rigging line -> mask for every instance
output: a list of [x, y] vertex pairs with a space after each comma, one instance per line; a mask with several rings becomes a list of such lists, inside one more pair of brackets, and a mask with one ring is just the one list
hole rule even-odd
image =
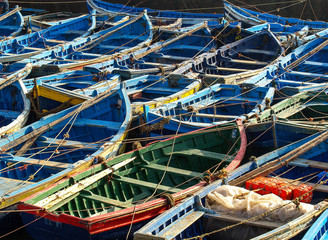
[[[289, 202], [279, 206], [275, 207], [268, 211], [262, 214], [260, 214], [242, 221], [241, 221], [238, 223], [231, 225], [230, 226], [215, 230], [211, 232], [206, 233], [201, 235], [189, 238], [184, 238], [184, 240], [185, 240], [204, 239], [205, 237], [210, 235], [214, 233], [218, 233], [219, 232], [228, 230], [246, 223], [260, 219], [263, 217], [267, 216], [268, 214], [273, 212], [286, 206], [292, 203], [296, 204], [293, 202], [295, 201], [289, 201]], [[305, 193], [301, 196], [303, 196], [309, 193]]]
[[[120, 58], [122, 54], [123, 55], [124, 55], [135, 52], [141, 48], [145, 47], [145, 45], [144, 41], [141, 42], [137, 45], [131, 48], [119, 51], [120, 52], [115, 52], [109, 55], [106, 55], [120, 48], [137, 39], [148, 32], [152, 30], [153, 29], [149, 29], [135, 38], [130, 40], [122, 45], [118, 46], [114, 49], [104, 53], [98, 54], [99, 55], [98, 62], [94, 59], [84, 59], [82, 63], [81, 60], [71, 60], [77, 62], [72, 64], [67, 64], [67, 66], [63, 66], [60, 68], [68, 68], [68, 69], [72, 67], [72, 65], [79, 65], [79, 63], [83, 65], [98, 63], [108, 61], [111, 59], [116, 58]], [[86, 46], [84, 45], [77, 49], [74, 49], [74, 51], [64, 56], [67, 61], [68, 57], [74, 54], [78, 51], [85, 51], [84, 47]], [[54, 62], [59, 61], [63, 61], [60, 59], [58, 59], [62, 57], [55, 57], [57, 58], [45, 59], [38, 59], [36, 60]], [[95, 47], [100, 43], [97, 43], [97, 44], [93, 46], [86, 49], [87, 50], [93, 49]], [[140, 46], [138, 45], [141, 44]]]
[[[275, 12], [280, 12], [280, 10], [292, 7], [301, 3], [303, 2], [301, 1], [295, 1], [296, 3], [286, 6], [282, 7], [279, 7], [279, 8], [272, 10], [266, 12], [269, 13], [269, 14]], [[275, 2], [274, 4], [276, 4]]]
[[302, 10], [299, 18], [297, 22], [297, 24], [300, 22], [302, 17], [307, 4], [308, 0], [305, 0], [303, 9]]
[[[189, 178], [189, 179], [179, 184], [175, 185], [175, 187], [178, 187], [187, 183], [203, 175], [207, 172], [213, 171], [211, 170], [219, 165], [221, 165], [224, 161], [225, 160], [221, 160], [220, 162], [206, 170], [202, 172], [200, 176], [196, 177]], [[212, 130], [213, 128], [212, 132], [215, 131], [215, 132], [219, 130], [216, 128], [220, 126], [221, 125], [216, 125], [216, 127], [210, 127]], [[159, 196], [163, 193], [167, 193], [169, 191], [163, 191], [163, 192], [156, 195], [153, 195], [153, 197], [155, 197]], [[237, 152], [236, 152], [229, 156], [235, 156], [239, 153]], [[235, 145], [238, 141], [240, 139], [240, 135], [239, 137], [235, 142], [233, 145]], [[232, 148], [231, 148], [226, 155], [227, 157], [229, 154], [232, 150]], [[198, 131], [200, 132], [205, 129], [206, 129], [209, 127], [201, 129]], [[236, 129], [236, 126], [232, 126], [231, 130], [232, 129]], [[220, 131], [222, 130], [224, 129], [220, 129]], [[180, 137], [182, 135], [181, 133]], [[238, 130], [238, 125], [237, 128]], [[174, 137], [176, 137], [175, 135]]]
[[[203, 8], [181, 8], [160, 10], [154, 9], [154, 12], [159, 12], [176, 11], [182, 11], [184, 10], [191, 11], [210, 10], [217, 9], [224, 9], [224, 7], [222, 6], [217, 7], [215, 6], [211, 6], [213, 7]], [[274, 5], [278, 4], [275, 2], [271, 2], [273, 3], [264, 3], [256, 4], [256, 6], [265, 6]], [[291, 1], [279, 2], [279, 4], [294, 3], [299, 4], [299, 0], [295, 0]], [[250, 6], [247, 4], [245, 4], [245, 6]], [[240, 6], [243, 7], [243, 5]], [[282, 9], [281, 7], [280, 9]], [[201, 11], [200, 13], [202, 13]]]
[[309, 2], [310, 7], [316, 20], [318, 21], [318, 19], [312, 6], [311, 0], [308, 0]]
[[[251, 8], [255, 8], [258, 12], [263, 13], [269, 13], [265, 11], [258, 8], [256, 7], [258, 6], [273, 5], [278, 3], [274, 2], [270, 4], [256, 4], [252, 5], [248, 4], [245, 2], [239, 0], [235, 0], [238, 2], [244, 4], [244, 5], [249, 7]], [[290, 7], [301, 3], [307, 0], [295, 0], [297, 1], [283, 2], [280, 3], [290, 3], [294, 2], [296, 4], [292, 4], [289, 6], [285, 6], [284, 8]], [[247, 13], [250, 14], [252, 16], [252, 14], [251, 13]], [[276, 10], [272, 10], [270, 11], [274, 11]], [[258, 18], [254, 16], [253, 16], [253, 17]], [[281, 7], [280, 9], [282, 9]]]
[[[52, 144], [61, 133], [66, 127], [70, 122], [75, 115], [72, 116], [72, 117], [64, 127], [58, 134], [51, 143], [49, 143], [47, 147], [42, 148], [42, 150], [40, 147], [41, 150], [35, 153], [34, 153], [27, 158], [27, 159], [32, 157], [43, 152], [50, 147], [51, 147]], [[10, 167], [7, 167], [1, 170], [2, 171], [6, 170]], [[11, 167], [17, 164], [20, 164], [18, 163], [20, 162], [16, 163], [10, 166]], [[131, 130], [127, 130], [126, 132], [131, 131], [134, 129], [129, 129]], [[135, 129], [139, 127], [141, 126], [139, 126], [134, 128]], [[108, 138], [104, 138], [106, 139], [110, 138], [109, 136]], [[76, 111], [75, 114], [78, 114]], [[157, 119], [153, 120], [156, 121], [156, 120]]]
[[203, 50], [207, 48], [215, 39], [218, 39], [219, 35], [229, 26], [230, 22], [228, 20], [227, 23], [223, 28], [215, 37], [213, 36], [211, 40], [197, 53], [192, 57], [189, 59], [185, 61], [180, 64], [179, 68], [184, 66], [188, 64], [192, 61], [199, 55], [203, 52]]
[[[163, 181], [166, 174], [168, 168], [170, 164], [173, 154], [175, 143], [180, 127], [181, 123], [181, 120], [180, 123], [175, 134], [175, 137], [174, 137], [172, 146], [170, 155], [166, 165], [166, 167], [164, 171], [160, 180], [156, 186], [152, 194], [147, 198], [142, 202], [145, 203], [151, 199], [156, 193], [158, 188], [161, 184]], [[131, 223], [129, 227], [128, 234], [127, 232], [126, 240], [127, 240], [130, 233], [132, 229], [134, 217], [136, 212], [136, 206], [134, 206], [133, 213], [133, 215]]]
[[[45, 165], [43, 164], [32, 174], [24, 181], [23, 181], [16, 186], [17, 187], [12, 188], [3, 194], [1, 197], [2, 198], [7, 195], [13, 192], [14, 190], [19, 189], [19, 187], [23, 185], [29, 181], [29, 180], [34, 179], [35, 175], [42, 170]], [[64, 134], [64, 137], [58, 145], [57, 147], [52, 153], [45, 161], [50, 161], [50, 160], [64, 141], [66, 137], [69, 135]], [[64, 126], [64, 128], [57, 134], [58, 135], [54, 138], [55, 140], [61, 133], [65, 129], [69, 122]], [[78, 110], [74, 116], [73, 123], [74, 123], [79, 113], [79, 111]], [[71, 124], [67, 132], [68, 133], [71, 129], [73, 125], [74, 124]], [[46, 149], [47, 149], [51, 143], [45, 148]], [[81, 109], [82, 103], [79, 109]], [[56, 141], [54, 140], [51, 142]], [[19, 162], [15, 163], [18, 164]]]
[[[69, 120], [59, 132], [56, 136], [51, 143], [47, 144], [49, 145], [43, 148], [39, 151], [35, 153], [32, 154], [28, 157], [26, 158], [28, 159], [34, 156], [43, 152], [51, 146], [51, 145], [58, 137], [66, 127], [66, 126], [70, 124], [70, 123], [74, 117], [74, 116], [79, 114], [78, 110], [82, 107], [83, 103], [82, 103], [80, 107], [77, 109], [73, 111], [75, 111], [71, 118]], [[10, 166], [14, 166], [20, 163], [18, 162], [13, 164]], [[7, 167], [3, 169], [0, 170], [2, 171], [8, 169], [8, 167]], [[1, 196], [2, 197], [5, 195]]]
[[64, 1], [56, 2], [58, 1], [51, 2], [47, 2], [41, 1], [43, 2], [37, 1], [33, 2], [27, 1], [29, 2], [23, 1], [12, 1], [10, 0], [10, 3], [14, 3], [27, 4], [70, 4], [85, 3], [85, 1]]
[[18, 229], [13, 230], [8, 233], [4, 234], [5, 235], [0, 236], [0, 239], [10, 235], [24, 228], [41, 219], [42, 218], [47, 217], [45, 216], [49, 214], [50, 213], [46, 213], [42, 216], [36, 217], [35, 219], [24, 225], [17, 228]]
[[164, 180], [164, 178], [166, 174], [167, 170], [169, 166], [173, 155], [176, 139], [178, 135], [180, 128], [181, 124], [181, 120], [180, 123], [178, 126], [177, 130], [173, 139], [173, 142], [171, 150], [168, 161], [167, 162], [166, 167], [160, 180], [153, 192], [153, 194], [146, 199], [145, 199], [143, 203], [145, 203], [149, 201], [155, 194], [156, 193], [158, 188]]

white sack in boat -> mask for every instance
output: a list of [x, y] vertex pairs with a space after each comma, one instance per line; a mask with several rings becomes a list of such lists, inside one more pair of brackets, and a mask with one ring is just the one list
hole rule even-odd
[[301, 203], [297, 209], [296, 205], [289, 200], [284, 200], [273, 194], [261, 195], [243, 188], [227, 185], [219, 186], [219, 187], [207, 195], [207, 207], [217, 212], [242, 217], [249, 218], [266, 213], [273, 209], [277, 208], [277, 209], [267, 214], [263, 219], [276, 222], [287, 222], [309, 212], [314, 211], [314, 206], [306, 203]]

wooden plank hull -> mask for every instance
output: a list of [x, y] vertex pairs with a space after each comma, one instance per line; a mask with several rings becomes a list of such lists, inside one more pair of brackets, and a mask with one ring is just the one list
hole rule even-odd
[[[209, 209], [204, 207], [206, 195], [221, 185], [226, 184], [221, 181], [217, 181], [200, 191], [195, 195], [183, 201], [179, 204], [164, 213], [147, 224], [141, 229], [134, 234], [134, 239], [138, 240], [155, 239], [180, 239], [196, 237], [198, 236], [204, 239], [212, 238], [219, 239], [225, 235], [225, 238], [234, 239], [232, 233], [238, 231], [244, 231], [238, 226], [226, 230], [225, 227], [247, 219], [231, 216], [227, 216], [222, 213], [217, 213]], [[263, 155], [259, 152], [260, 146], [254, 149], [257, 157], [255, 162], [250, 162], [243, 165], [228, 175], [227, 181], [229, 185], [240, 184], [244, 182], [249, 176], [251, 179], [255, 171], [263, 169], [265, 172], [266, 167], [270, 164], [274, 165], [275, 159], [279, 159], [280, 162], [292, 160], [287, 158], [291, 151], [299, 148], [307, 147], [306, 153], [302, 157], [310, 156], [308, 157], [320, 156], [322, 151], [319, 149], [328, 144], [324, 142], [319, 143], [317, 148], [313, 145], [310, 147], [306, 144], [319, 137], [324, 136], [320, 133], [309, 135], [316, 132], [314, 129], [311, 130], [303, 126], [295, 124], [288, 124], [293, 128], [280, 127], [282, 133], [292, 129], [299, 129], [295, 132], [302, 132], [306, 135], [299, 135], [296, 141], [290, 141], [289, 134], [276, 136], [280, 143], [285, 142], [279, 148], [271, 152], [266, 151]], [[314, 217], [323, 211], [327, 205], [318, 205], [315, 211], [304, 215], [284, 225], [279, 224], [277, 229], [271, 231], [267, 229], [262, 230], [272, 235], [261, 235], [254, 239], [289, 239], [308, 227]], [[256, 226], [253, 233], [261, 234], [260, 227], [264, 228], [273, 227], [274, 223], [267, 222], [264, 220], [252, 219], [252, 221], [245, 221], [244, 224]], [[255, 125], [251, 127], [251, 131], [263, 132], [266, 128], [259, 128]], [[234, 234], [240, 239], [248, 239], [253, 236], [247, 235]], [[206, 226], [206, 223], [213, 218], [216, 221], [210, 226]], [[262, 139], [257, 139], [260, 145]], [[270, 148], [274, 148], [273, 141]], [[323, 151], [328, 150], [325, 146]], [[220, 227], [216, 228], [218, 222]], [[253, 137], [248, 140], [252, 141]], [[321, 196], [317, 196], [319, 200]], [[322, 157], [321, 160], [325, 161]]]
[[153, 124], [168, 118], [171, 120], [163, 126], [164, 131], [153, 131], [154, 134], [169, 135], [177, 132], [184, 133], [204, 127], [207, 127], [224, 123], [238, 118], [245, 121], [260, 112], [260, 109], [266, 109], [266, 103], [269, 103], [273, 97], [273, 89], [253, 87], [243, 89], [236, 85], [216, 84], [212, 86], [204, 89], [191, 96], [185, 98], [172, 103], [167, 104], [153, 110], [145, 111], [145, 118], [148, 124]]
[[208, 21], [210, 25], [215, 26], [219, 19], [223, 17], [223, 14], [199, 13], [182, 12], [168, 11], [164, 11], [147, 8], [131, 7], [126, 5], [110, 3], [108, 2], [96, 0], [88, 0], [87, 3], [89, 11], [94, 10], [99, 13], [104, 14], [116, 14], [117, 12], [121, 12], [128, 15], [133, 16], [140, 14], [145, 8], [151, 17], [152, 21], [161, 23], [166, 22], [171, 23], [169, 22], [173, 22], [178, 18], [182, 18], [184, 25], [191, 25], [196, 24], [200, 22]]
[[264, 30], [255, 34], [234, 42], [225, 45], [221, 47], [214, 52], [202, 54], [193, 60], [189, 60], [181, 64], [179, 68], [171, 73], [170, 77], [176, 78], [180, 75], [197, 74], [200, 78], [204, 79], [205, 84], [209, 86], [215, 83], [237, 84], [241, 84], [247, 79], [259, 73], [272, 64], [276, 63], [280, 58], [284, 51], [279, 40], [275, 37], [273, 33], [266, 30]]
[[[17, 186], [8, 190], [3, 187], [0, 191], [2, 195], [6, 195], [1, 203], [1, 209], [9, 206], [30, 195], [43, 189], [50, 184], [57, 181], [65, 176], [72, 174], [88, 167], [98, 158], [104, 158], [114, 156], [122, 145], [122, 143], [127, 134], [126, 130], [130, 124], [131, 118], [131, 111], [128, 98], [125, 91], [119, 89], [110, 93], [105, 93], [93, 99], [86, 101], [83, 106], [77, 105], [58, 113], [44, 118], [20, 130], [4, 139], [0, 143], [7, 151], [2, 153], [0, 161], [2, 171], [1, 176], [1, 180], [11, 183], [18, 182]], [[72, 123], [68, 118], [78, 110], [84, 108], [84, 110], [79, 112], [79, 116]], [[114, 106], [112, 109], [104, 108], [106, 106], [119, 103], [121, 104], [117, 110]], [[65, 134], [60, 131], [63, 127], [67, 130]], [[87, 131], [92, 131], [92, 134], [88, 134]], [[44, 151], [38, 151], [40, 147]]]
[[148, 45], [152, 41], [153, 35], [153, 31], [151, 23], [146, 13], [143, 13], [136, 17], [127, 21], [120, 22], [119, 24], [95, 33], [88, 37], [76, 38], [74, 41], [68, 42], [56, 47], [50, 48], [50, 50], [44, 51], [30, 59], [25, 59], [10, 66], [13, 69], [18, 68], [27, 63], [31, 63], [36, 66], [40, 66], [32, 77], [43, 76], [51, 70], [52, 73], [61, 71], [74, 70], [81, 70], [85, 66], [118, 58], [122, 55], [127, 55]]
[[303, 240], [311, 240], [315, 239], [322, 240], [327, 238], [328, 230], [327, 224], [328, 216], [328, 210], [327, 210], [320, 215], [320, 216], [313, 224], [306, 233], [302, 239]]
[[21, 8], [17, 6], [11, 11], [0, 15], [0, 38], [3, 39], [6, 37], [14, 37], [20, 35], [23, 31], [24, 23], [24, 19], [20, 11], [22, 9]]
[[293, 50], [291, 53], [284, 57], [278, 62], [257, 75], [245, 81], [245, 83], [255, 84], [261, 86], [273, 86], [284, 94], [292, 95], [301, 91], [318, 91], [325, 89], [327, 85], [326, 81], [328, 76], [326, 75], [328, 66], [325, 61], [325, 57], [327, 52], [328, 46], [327, 48], [328, 41], [324, 40], [327, 35], [327, 31], [322, 31], [310, 41], [307, 43]]
[[[227, 169], [231, 171], [237, 167], [244, 154], [246, 140], [242, 128], [229, 123], [226, 128], [213, 128], [196, 132], [150, 145], [144, 148], [117, 157], [106, 162], [110, 169], [98, 171], [104, 169], [104, 165], [99, 165], [73, 177], [81, 180], [79, 184], [92, 186], [90, 172], [96, 173], [92, 178], [101, 180], [102, 176], [107, 176], [107, 172], [114, 170], [113, 180], [109, 182], [114, 185], [116, 194], [109, 197], [111, 191], [94, 194], [94, 190], [88, 188], [77, 190], [78, 185], [74, 186], [66, 191], [62, 187], [68, 183], [63, 181], [42, 193], [42, 200], [36, 195], [28, 200], [18, 208], [27, 209], [35, 208], [32, 203], [50, 203], [49, 207], [53, 209], [63, 205], [59, 202], [52, 201], [52, 194], [59, 190], [60, 194], [64, 194], [65, 202], [75, 196], [101, 201], [109, 205], [98, 213], [92, 213], [84, 218], [71, 215], [60, 213], [55, 210], [54, 214], [45, 214], [44, 217], [54, 224], [59, 224], [68, 229], [81, 228], [77, 231], [82, 239], [96, 239], [109, 233], [116, 235], [118, 240], [125, 238], [126, 232], [133, 220], [133, 227], [149, 220], [168, 208], [168, 200], [157, 195], [161, 192], [169, 192], [174, 202], [178, 202], [189, 194], [193, 193], [204, 186], [204, 182], [200, 182], [194, 177], [211, 165], [207, 165], [207, 161], [211, 159], [217, 162], [219, 157], [227, 160], [228, 158], [223, 149], [219, 150], [222, 141], [221, 136], [228, 134], [233, 139], [238, 139], [238, 127], [241, 131], [241, 142], [237, 142], [229, 152], [232, 156], [232, 160]], [[166, 177], [160, 185], [157, 185], [160, 174], [165, 168], [165, 163], [160, 164], [160, 162], [170, 156], [172, 150], [173, 152], [170, 165], [167, 169]], [[199, 159], [203, 164], [202, 168], [189, 167], [181, 162], [183, 158], [192, 165], [192, 158]], [[69, 236], [66, 233], [52, 229], [49, 237], [52, 238]], [[186, 151], [186, 144], [193, 149], [195, 142], [198, 147], [191, 152]], [[46, 227], [42, 234], [49, 234], [50, 228]], [[203, 145], [202, 141], [207, 141], [212, 139], [210, 144]], [[34, 226], [38, 228], [35, 224], [31, 229], [31, 234], [36, 233]], [[144, 201], [152, 196], [152, 192], [157, 194], [149, 201]], [[149, 163], [145, 165], [139, 160], [143, 159]], [[30, 216], [39, 213], [27, 211]], [[133, 174], [137, 169], [138, 175]], [[142, 174], [146, 169], [147, 175]], [[234, 131], [237, 135], [231, 135]], [[214, 141], [213, 137], [219, 140]], [[80, 211], [85, 212], [81, 207]], [[120, 167], [115, 167], [120, 163]], [[190, 182], [185, 182], [188, 178]], [[129, 193], [132, 189], [133, 194]], [[134, 199], [131, 203], [130, 198]]]
[[25, 78], [30, 72], [33, 66], [27, 65], [26, 67], [18, 71], [11, 74], [5, 78], [1, 80], [0, 95], [1, 106], [0, 115], [1, 122], [0, 127], [0, 135], [5, 136], [16, 131], [24, 126], [28, 118], [31, 107], [31, 104], [29, 100], [26, 96], [27, 90], [22, 82], [22, 78]]
[[[89, 36], [95, 27], [95, 18], [90, 15], [82, 16], [83, 17], [74, 18], [61, 24], [55, 25], [50, 27], [50, 28], [31, 33], [16, 37], [12, 39], [4, 40], [0, 48], [1, 49], [0, 62], [10, 62], [19, 61], [41, 53], [50, 49], [51, 49], [60, 44], [66, 43], [67, 41], [71, 41], [78, 37]], [[71, 31], [75, 30], [74, 33]]]
[[[76, 105], [90, 98], [97, 93], [98, 94], [107, 90], [107, 88], [117, 82], [119, 77], [118, 75], [107, 74], [109, 80], [105, 80], [105, 74], [99, 74], [102, 78], [104, 82], [92, 81], [89, 78], [85, 79], [85, 75], [81, 74], [77, 71], [68, 73], [64, 81], [52, 81], [52, 79], [59, 79], [54, 75], [48, 77], [39, 78], [43, 83], [37, 87], [37, 92], [34, 88], [34, 99], [37, 99], [39, 109], [35, 110], [41, 112], [50, 111], [61, 106], [64, 104], [69, 102], [70, 105]], [[200, 81], [193, 79], [180, 79], [177, 81], [170, 81], [164, 77], [147, 75], [125, 81], [124, 82], [125, 87], [131, 103], [131, 107], [134, 115], [137, 115], [143, 112], [144, 105], [148, 106], [152, 109], [160, 106], [164, 104], [178, 100], [196, 93], [199, 89], [201, 84]], [[86, 73], [92, 78], [94, 74]], [[90, 84], [92, 85], [88, 87], [82, 87]], [[58, 74], [58, 76], [62, 76], [64, 74]]]

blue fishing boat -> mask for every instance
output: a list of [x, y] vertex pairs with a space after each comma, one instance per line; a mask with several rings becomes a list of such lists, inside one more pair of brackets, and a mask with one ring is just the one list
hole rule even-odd
[[21, 13], [20, 12], [21, 8], [17, 6], [14, 9], [6, 13], [1, 14], [0, 17], [0, 39], [4, 39], [8, 37], [14, 37], [21, 34], [23, 31], [24, 23], [24, 19]]
[[[285, 178], [287, 176], [280, 174], [286, 172], [290, 179], [295, 179], [294, 184], [296, 185], [304, 181], [308, 184], [313, 186], [321, 180], [312, 176], [305, 176], [310, 172], [317, 172], [327, 167], [327, 161], [323, 155], [327, 153], [327, 145], [325, 141], [328, 136], [327, 131], [316, 133], [314, 129], [309, 129], [296, 124], [288, 124], [292, 128], [287, 128], [277, 122], [277, 130], [282, 130], [276, 138], [267, 139], [265, 132], [272, 133], [266, 128], [269, 124], [259, 130], [256, 124], [251, 129], [261, 134], [262, 140], [268, 139], [264, 142], [256, 141], [260, 145], [264, 143], [263, 147], [277, 148], [275, 143], [279, 140], [279, 148], [264, 154], [259, 152], [260, 148], [254, 148], [253, 153], [258, 157], [252, 157], [253, 161], [246, 163], [228, 174], [224, 180], [216, 181], [148, 223], [134, 234], [134, 240], [157, 239], [277, 239], [289, 239], [298, 234], [309, 226], [314, 218], [328, 207], [328, 203], [323, 201], [327, 187], [319, 184], [314, 188], [313, 197], [313, 204], [306, 204], [295, 201], [286, 201], [278, 200], [273, 194], [265, 195], [261, 199], [263, 204], [265, 200], [265, 196], [275, 198], [281, 205], [272, 206], [267, 212], [258, 210], [252, 213], [253, 206], [259, 206], [261, 203], [250, 202], [255, 193], [233, 186], [242, 186], [244, 182], [259, 175], [265, 175], [273, 171], [272, 178]], [[291, 215], [296, 214], [292, 217], [287, 215], [287, 221], [268, 221], [269, 217], [277, 213], [282, 220], [283, 211], [277, 212], [282, 208], [282, 203], [287, 205], [283, 206], [288, 207]], [[221, 198], [222, 207], [207, 196], [213, 194]], [[244, 200], [249, 200], [248, 210], [243, 210]], [[243, 192], [233, 197], [231, 193], [239, 190]], [[305, 192], [304, 196], [312, 192]], [[240, 211], [234, 210], [237, 207]], [[293, 139], [288, 138], [293, 135]], [[300, 164], [303, 160], [304, 165]]]
[[203, 78], [205, 83], [209, 85], [216, 83], [240, 84], [248, 78], [262, 71], [268, 66], [276, 62], [284, 52], [284, 50], [279, 41], [271, 31], [264, 30], [253, 35], [247, 37], [235, 42], [222, 46], [214, 52], [203, 54], [192, 60], [188, 60], [182, 63], [179, 68], [171, 73], [170, 77], [177, 78], [181, 75], [196, 74], [201, 78]]
[[28, 65], [24, 68], [16, 72], [7, 75], [1, 74], [0, 83], [0, 121], [0, 133], [1, 137], [5, 137], [9, 134], [16, 131], [22, 127], [26, 122], [28, 118], [30, 112], [31, 106], [29, 99], [26, 97], [27, 91], [22, 81], [30, 72], [32, 68], [32, 65]]
[[170, 22], [180, 18], [183, 20], [183, 25], [193, 25], [204, 21], [208, 21], [210, 25], [216, 25], [220, 20], [223, 16], [223, 14], [209, 13], [197, 13], [183, 12], [169, 11], [157, 10], [148, 8], [132, 7], [126, 5], [114, 3], [107, 2], [98, 0], [86, 0], [89, 11], [95, 10], [97, 13], [111, 15], [122, 14], [126, 14], [132, 16], [139, 15], [145, 8], [149, 14], [151, 19], [156, 23]]
[[[105, 72], [92, 73], [85, 71], [76, 70], [30, 79], [23, 79], [24, 83], [28, 90], [31, 91], [29, 95], [31, 98], [33, 110], [37, 117], [41, 117], [47, 114], [59, 111], [73, 105], [79, 104], [107, 90], [109, 86], [116, 84], [121, 80], [119, 75], [112, 74]], [[143, 104], [153, 108], [160, 106], [166, 103], [174, 101], [193, 94], [199, 90], [201, 86], [200, 80], [190, 79], [169, 80], [168, 78], [154, 75], [146, 75], [128, 80], [124, 82], [131, 104], [133, 115], [143, 112]]]
[[59, 45], [66, 43], [67, 41], [71, 41], [78, 37], [85, 37], [91, 34], [95, 27], [95, 17], [91, 15], [84, 15], [84, 16], [72, 19], [64, 23], [55, 25], [46, 29], [16, 37], [11, 39], [5, 40], [1, 42], [0, 51], [1, 51], [0, 58], [0, 62], [12, 62], [21, 60], [26, 58], [30, 58], [35, 55]]
[[226, 18], [232, 21], [239, 21], [243, 22], [247, 26], [252, 26], [264, 23], [264, 22], [275, 23], [279, 23], [285, 25], [289, 25], [294, 26], [294, 25], [302, 27], [307, 26], [311, 29], [324, 29], [328, 28], [328, 23], [320, 21], [303, 20], [295, 18], [288, 18], [274, 15], [266, 13], [262, 13], [243, 8], [236, 6], [225, 0], [223, 0], [225, 13]]
[[323, 212], [320, 216], [313, 224], [306, 233], [302, 239], [303, 240], [322, 240], [327, 239], [328, 229], [328, 208], [327, 210]]
[[[61, 72], [55, 74], [51, 74], [35, 78], [27, 78], [22, 80], [28, 91], [31, 91], [35, 85], [39, 86], [44, 84], [62, 88], [68, 90], [76, 91], [85, 89], [90, 87], [96, 84], [114, 80], [117, 82], [120, 80], [119, 75], [115, 75], [108, 72], [100, 72], [100, 71], [92, 73], [88, 71], [84, 70], [75, 70], [71, 71]], [[87, 94], [91, 96], [93, 94]]]
[[271, 105], [270, 109], [266, 109], [255, 116], [251, 119], [248, 120], [251, 122], [261, 122], [270, 121], [273, 119], [280, 119], [299, 123], [313, 126], [322, 126], [327, 125], [328, 101], [328, 97], [327, 93], [323, 92], [318, 92], [302, 91], [302, 92], [286, 97], [285, 95], [279, 96], [277, 92], [276, 98], [280, 100], [276, 103]]
[[287, 94], [293, 94], [298, 91], [315, 90], [320, 90], [325, 89], [327, 85], [326, 81], [327, 77], [328, 67], [326, 59], [328, 41], [324, 38], [328, 35], [326, 30], [317, 34], [317, 36], [310, 36], [308, 37], [311, 41], [297, 48], [278, 62], [257, 75], [245, 81], [245, 83], [255, 84], [259, 86], [274, 86], [278, 90]]
[[71, 42], [59, 46], [34, 56], [32, 58], [23, 60], [10, 65], [11, 70], [19, 68], [27, 63], [31, 63], [35, 66], [42, 66], [34, 71], [37, 76], [42, 76], [51, 72], [58, 72], [58, 66], [62, 66], [62, 71], [66, 66], [72, 70], [82, 69], [83, 66], [116, 58], [118, 58], [122, 55], [130, 53], [142, 48], [151, 43], [153, 36], [152, 25], [148, 17], [146, 11], [138, 16], [127, 21], [122, 21], [118, 24], [108, 29], [97, 32], [86, 38], [78, 38]]
[[244, 86], [220, 84], [216, 84], [182, 99], [151, 110], [145, 107], [145, 120], [150, 125], [167, 120], [165, 121], [169, 122], [165, 124], [162, 131], [154, 132], [154, 134], [166, 135], [167, 134], [176, 134], [177, 132], [184, 133], [201, 128], [220, 124], [237, 119], [244, 121], [252, 117], [269, 106], [272, 101], [274, 93], [274, 88], [263, 88], [255, 86]]
[[[85, 69], [91, 72], [108, 71], [114, 74], [119, 74], [124, 79], [128, 79], [147, 74], [158, 74], [165, 75], [166, 73], [176, 69], [177, 65], [181, 62], [194, 57], [201, 53], [209, 51], [216, 48], [216, 45], [212, 38], [211, 32], [209, 30], [206, 23], [201, 23], [188, 28], [185, 32], [169, 31], [170, 38], [164, 41], [161, 41], [139, 50], [129, 55], [122, 55], [118, 58], [107, 61], [101, 62], [85, 67]], [[177, 36], [172, 38], [171, 37], [177, 35]]]
[[27, 126], [1, 139], [0, 143], [2, 151], [0, 157], [1, 175], [0, 179], [1, 183], [0, 192], [2, 200], [0, 206], [2, 210], [0, 215], [1, 229], [2, 233], [16, 228], [20, 221], [12, 220], [18, 218], [18, 214], [9, 210], [15, 208], [15, 204], [22, 199], [35, 193], [64, 177], [68, 175], [82, 170], [97, 162], [116, 155], [122, 145], [122, 143], [127, 134], [127, 129], [130, 123], [131, 117], [130, 103], [128, 97], [124, 88], [114, 86], [103, 93], [81, 104], [72, 107], [55, 114], [47, 116], [38, 121]]
[[[226, 171], [231, 171], [238, 166], [245, 153], [246, 137], [240, 122], [230, 123], [223, 126], [204, 129], [155, 143], [137, 150], [122, 154], [101, 164], [97, 165], [71, 177], [70, 183], [65, 179], [24, 201], [19, 207], [24, 223], [28, 225], [27, 229], [35, 239], [70, 239], [73, 234], [80, 239], [125, 239], [132, 224], [132, 232], [146, 222], [191, 194], [201, 189], [206, 185], [205, 176], [208, 168], [217, 169], [219, 178], [221, 169], [227, 164]], [[35, 218], [36, 211], [40, 210], [46, 221], [35, 221], [29, 225], [31, 218]], [[61, 198], [53, 199], [57, 191]], [[56, 225], [62, 226], [62, 231], [57, 231]], [[226, 138], [232, 140], [228, 143], [224, 142]], [[43, 209], [48, 213], [43, 215]]]

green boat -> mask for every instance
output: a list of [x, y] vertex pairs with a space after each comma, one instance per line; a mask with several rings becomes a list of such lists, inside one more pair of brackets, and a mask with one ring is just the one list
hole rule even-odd
[[328, 125], [328, 95], [324, 92], [300, 92], [277, 103], [273, 105], [269, 108], [261, 112], [250, 117], [249, 122], [263, 122], [270, 121], [274, 118], [276, 119], [292, 121], [296, 123], [308, 124], [315, 125]]
[[[131, 152], [118, 156], [110, 160], [94, 166], [81, 173], [76, 174], [55, 184], [48, 188], [26, 199], [19, 205], [24, 223], [27, 224], [27, 229], [35, 239], [68, 239], [73, 233], [76, 239], [124, 239], [130, 227], [133, 227], [131, 233], [142, 226], [145, 222], [151, 219], [191, 194], [201, 189], [210, 181], [224, 176], [228, 172], [238, 167], [245, 154], [246, 144], [246, 135], [240, 121], [200, 130], [158, 142]], [[45, 219], [41, 221], [32, 221], [37, 216], [41, 216]], [[60, 230], [55, 226], [61, 226]]]

